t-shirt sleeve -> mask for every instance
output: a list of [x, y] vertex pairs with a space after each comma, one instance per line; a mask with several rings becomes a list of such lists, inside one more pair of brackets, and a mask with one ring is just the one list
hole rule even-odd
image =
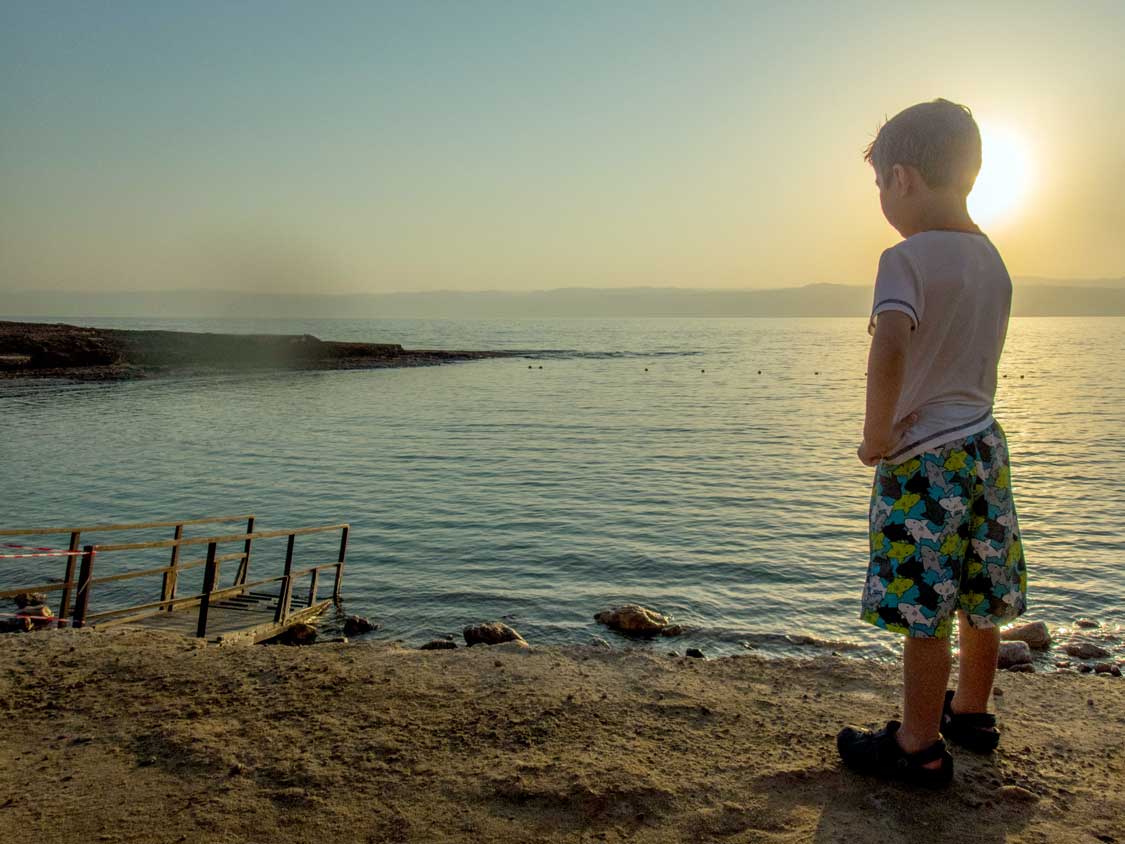
[[916, 329], [923, 316], [924, 306], [923, 290], [921, 280], [912, 263], [902, 249], [891, 248], [884, 251], [880, 259], [875, 285], [874, 301], [868, 327], [868, 333], [873, 335], [877, 316], [884, 311], [896, 310], [906, 314], [911, 318], [912, 329]]

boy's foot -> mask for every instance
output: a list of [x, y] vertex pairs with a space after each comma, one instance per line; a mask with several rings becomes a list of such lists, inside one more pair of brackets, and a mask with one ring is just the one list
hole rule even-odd
[[[861, 773], [921, 786], [935, 788], [945, 787], [951, 782], [953, 774], [953, 759], [947, 751], [943, 740], [939, 739], [929, 747], [914, 753], [908, 753], [900, 747], [896, 737], [901, 723], [892, 719], [881, 731], [868, 731], [846, 726], [837, 736], [837, 748], [846, 767]], [[935, 762], [940, 763], [929, 768]]]
[[988, 713], [953, 713], [952, 702], [955, 694], [954, 690], [947, 690], [945, 697], [941, 726], [941, 734], [949, 740], [967, 749], [982, 753], [988, 753], [996, 749], [1001, 735], [997, 729], [995, 715]]

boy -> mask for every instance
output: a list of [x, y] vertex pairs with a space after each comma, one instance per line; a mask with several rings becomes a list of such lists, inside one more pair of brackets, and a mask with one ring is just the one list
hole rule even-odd
[[[845, 727], [836, 740], [844, 764], [862, 772], [934, 787], [950, 783], [954, 766], [942, 737], [979, 751], [992, 751], [999, 739], [994, 716], [987, 713], [999, 645], [998, 626], [1025, 612], [1026, 571], [1012, 497], [1005, 435], [991, 413], [1011, 302], [1011, 281], [997, 249], [972, 221], [965, 205], [981, 164], [980, 134], [969, 108], [941, 99], [912, 106], [885, 123], [864, 155], [875, 171], [884, 217], [905, 239], [881, 255], [868, 331], [873, 335], [869, 358], [864, 432], [857, 456], [867, 466], [877, 466], [870, 507], [870, 562], [860, 618], [885, 629], [905, 635], [903, 719], [874, 732]], [[945, 690], [951, 667], [950, 638], [955, 614], [959, 626], [960, 660], [956, 693]]]

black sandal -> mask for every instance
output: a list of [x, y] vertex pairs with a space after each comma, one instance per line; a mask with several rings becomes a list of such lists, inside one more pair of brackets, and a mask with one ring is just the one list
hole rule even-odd
[[955, 692], [949, 689], [945, 696], [940, 733], [947, 739], [967, 749], [980, 753], [989, 753], [996, 749], [1000, 739], [1000, 733], [996, 727], [996, 716], [990, 713], [954, 713], [951, 707]]
[[[931, 788], [941, 788], [949, 785], [953, 776], [953, 759], [946, 749], [943, 739], [939, 739], [929, 747], [914, 753], [908, 753], [899, 746], [895, 736], [901, 726], [900, 722], [892, 720], [880, 731], [870, 731], [849, 727], [844, 728], [837, 736], [837, 747], [843, 763], [851, 769], [861, 773]], [[927, 769], [926, 765], [940, 759], [941, 766]]]

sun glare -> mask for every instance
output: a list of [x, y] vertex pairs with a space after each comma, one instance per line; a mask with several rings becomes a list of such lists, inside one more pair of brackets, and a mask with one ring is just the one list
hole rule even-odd
[[1033, 183], [1033, 163], [1028, 144], [1023, 136], [1007, 127], [993, 126], [982, 123], [980, 127], [982, 142], [982, 168], [968, 200], [968, 208], [974, 221], [983, 226], [1000, 226], [1012, 220], [1025, 204]]

